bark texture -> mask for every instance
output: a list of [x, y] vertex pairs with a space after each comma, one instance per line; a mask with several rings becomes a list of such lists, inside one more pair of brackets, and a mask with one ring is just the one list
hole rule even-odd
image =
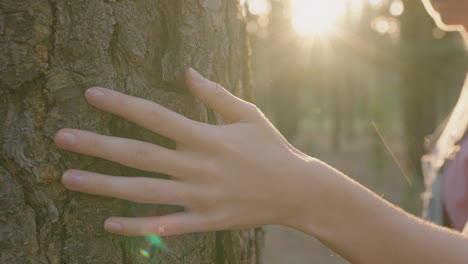
[[119, 200], [77, 193], [64, 189], [60, 182], [62, 171], [72, 168], [88, 170], [114, 175], [127, 175], [157, 177], [167, 176], [135, 170], [103, 160], [62, 151], [53, 144], [53, 136], [58, 129], [65, 127], [84, 129], [104, 134], [139, 139], [174, 148], [172, 142], [110, 114], [94, 109], [85, 102], [83, 94], [91, 86], [107, 87], [136, 96], [147, 98], [196, 120], [222, 124], [222, 119], [191, 96], [184, 85], [183, 74], [186, 67], [192, 66], [208, 77], [220, 83], [237, 95], [250, 100], [248, 48], [244, 23], [238, 1], [202, 0], [23, 0], [0, 0], [0, 253], [0, 263], [114, 263], [260, 263], [259, 251], [262, 234], [260, 230], [227, 231], [212, 233], [202, 233], [164, 238], [169, 250], [157, 250], [146, 259], [137, 252], [149, 246], [143, 238], [125, 238], [108, 234], [102, 229], [103, 221], [111, 215], [147, 215], [149, 211], [162, 214], [182, 209], [177, 207], [140, 205]]

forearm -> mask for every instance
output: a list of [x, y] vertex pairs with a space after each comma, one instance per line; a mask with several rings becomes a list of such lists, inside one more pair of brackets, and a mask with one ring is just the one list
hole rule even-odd
[[[353, 263], [468, 263], [468, 239], [460, 234], [445, 228], [438, 227], [408, 214], [402, 210], [392, 205], [352, 180], [326, 165], [318, 161], [308, 162], [310, 171], [314, 171], [314, 175], [304, 176], [303, 181], [309, 181], [314, 190], [302, 190], [302, 194], [310, 197], [298, 197], [299, 199], [313, 202], [302, 205], [304, 214], [299, 216], [288, 223], [292, 227], [314, 236], [341, 255]], [[308, 186], [304, 182], [301, 186]]]

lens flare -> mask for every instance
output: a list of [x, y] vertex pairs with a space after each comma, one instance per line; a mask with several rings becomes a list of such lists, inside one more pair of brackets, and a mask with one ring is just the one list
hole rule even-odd
[[168, 249], [167, 246], [162, 239], [162, 238], [156, 235], [148, 235], [150, 236], [145, 236], [145, 239], [147, 243], [147, 245], [146, 249], [141, 249], [139, 250], [139, 254], [145, 258], [151, 258], [153, 257], [156, 250], [159, 250], [164, 251]]
[[140, 255], [146, 258], [149, 258], [149, 254], [148, 250], [142, 249], [140, 250], [139, 251]]
[[161, 250], [166, 250], [167, 248], [167, 247], [163, 240], [159, 236], [155, 235], [153, 235], [145, 237], [148, 242], [151, 246], [152, 247]]

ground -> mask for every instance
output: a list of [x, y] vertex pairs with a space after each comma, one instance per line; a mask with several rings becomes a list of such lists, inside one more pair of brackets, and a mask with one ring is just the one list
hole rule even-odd
[[[300, 127], [298, 136], [293, 140], [293, 144], [300, 149], [310, 148], [311, 141], [317, 157], [342, 171], [362, 184], [391, 202], [399, 205], [416, 207], [415, 213], [418, 214], [420, 204], [416, 195], [411, 196], [412, 204], [408, 205], [407, 196], [408, 184], [404, 176], [390, 154], [383, 147], [381, 167], [376, 170], [371, 136], [357, 136], [351, 140], [343, 139], [340, 151], [332, 151], [329, 134], [323, 131], [317, 131], [310, 122], [304, 121]], [[349, 263], [323, 245], [317, 240], [300, 232], [281, 226], [266, 226], [265, 246], [263, 254], [265, 264], [282, 264], [286, 263], [299, 264], [313, 263], [328, 264]], [[393, 138], [387, 138], [389, 146], [399, 162], [404, 162], [402, 139], [394, 134]]]

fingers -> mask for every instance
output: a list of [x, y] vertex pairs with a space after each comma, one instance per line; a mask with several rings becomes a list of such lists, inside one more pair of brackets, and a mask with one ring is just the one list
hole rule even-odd
[[174, 205], [189, 206], [188, 197], [194, 196], [189, 194], [194, 192], [193, 187], [185, 183], [178, 181], [141, 177], [128, 177], [110, 176], [91, 172], [74, 170], [70, 170], [65, 172], [62, 178], [62, 183], [69, 189], [86, 193], [117, 198], [140, 203], [152, 203]]
[[101, 109], [123, 117], [154, 132], [158, 133], [166, 137], [182, 142], [186, 142], [196, 140], [200, 140], [206, 138], [206, 129], [209, 125], [191, 120], [183, 116], [165, 108], [158, 104], [147, 100], [126, 95], [119, 92], [104, 88], [92, 87], [86, 93], [86, 97], [91, 104]]
[[148, 171], [164, 173], [178, 177], [188, 173], [191, 167], [189, 162], [185, 156], [173, 150], [168, 149], [152, 144], [130, 139], [106, 136], [90, 132], [70, 129], [62, 129], [56, 134], [55, 143], [62, 148], [71, 151], [102, 158], [116, 162], [126, 166]]
[[258, 110], [254, 105], [243, 100], [235, 96], [218, 84], [208, 80], [203, 77], [197, 72], [191, 68], [186, 71], [186, 78], [187, 84], [196, 97], [213, 109], [221, 114], [230, 124], [242, 120], [250, 120], [258, 114]]
[[181, 212], [177, 213], [155, 217], [138, 217], [134, 218], [120, 217], [112, 217], [106, 220], [104, 224], [105, 229], [110, 232], [128, 236], [149, 236], [153, 235], [166, 236], [197, 232], [203, 232], [210, 231], [205, 223], [205, 220], [203, 216], [194, 212]]

